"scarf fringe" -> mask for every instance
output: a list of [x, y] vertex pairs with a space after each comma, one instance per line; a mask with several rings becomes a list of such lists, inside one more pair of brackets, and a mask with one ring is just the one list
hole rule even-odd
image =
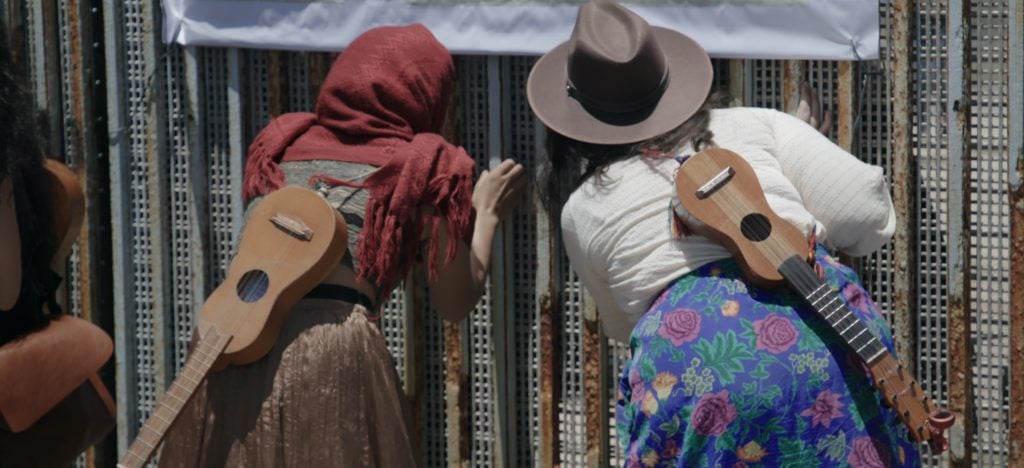
[[[420, 253], [420, 240], [425, 229], [429, 229], [430, 237], [424, 261], [430, 282], [436, 280], [440, 270], [456, 257], [460, 241], [468, 243], [471, 238], [475, 211], [472, 206], [472, 187], [473, 161], [460, 149], [456, 152], [438, 136], [434, 135], [443, 144], [433, 148], [433, 156], [415, 150], [403, 156], [398, 155], [361, 183], [338, 179], [326, 174], [314, 174], [307, 183], [314, 188], [319, 184], [366, 189], [371, 193], [365, 209], [364, 224], [357, 246], [359, 259], [357, 280], [369, 280], [384, 288], [391, 288], [407, 275]], [[446, 224], [449, 230], [449, 239], [443, 256], [438, 263], [441, 230]]]

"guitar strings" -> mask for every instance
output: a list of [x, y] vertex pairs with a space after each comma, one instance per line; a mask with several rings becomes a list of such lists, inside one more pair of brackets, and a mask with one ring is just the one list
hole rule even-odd
[[[721, 197], [726, 202], [722, 209], [735, 220], [747, 216], [743, 213], [758, 213], [756, 209], [748, 203], [746, 198], [729, 190], [721, 190]], [[798, 290], [802, 289], [801, 293], [809, 300], [812, 293], [824, 283], [817, 276], [804, 269], [790, 270], [790, 279]], [[767, 256], [775, 256], [774, 261], [782, 266], [783, 260], [799, 253], [786, 253], [784, 243], [769, 241], [762, 244]], [[764, 237], [767, 241], [771, 233], [771, 225], [766, 217], [752, 218], [750, 231], [758, 237]], [[864, 346], [877, 342], [877, 336], [869, 330], [868, 340]], [[853, 322], [866, 327], [856, 316], [850, 316]], [[830, 325], [835, 328], [841, 325], [843, 320]], [[880, 341], [875, 345], [881, 345]], [[847, 307], [842, 304], [843, 309]]]
[[[730, 190], [722, 190], [722, 197], [727, 199], [727, 205], [722, 209], [735, 219], [740, 219], [746, 213], [758, 212], [747, 203], [745, 198], [736, 196]], [[763, 246], [767, 253], [776, 258], [768, 258], [781, 267], [787, 258], [798, 253], [785, 253], [785, 247], [774, 242], [764, 242]], [[820, 284], [818, 279], [804, 275], [802, 271], [796, 270], [792, 278], [795, 287], [809, 293], [814, 291]], [[767, 241], [771, 232], [771, 225], [766, 217], [756, 217], [751, 220], [751, 231], [758, 237], [764, 237]]]
[[[278, 265], [286, 253], [290, 253], [290, 250], [298, 244], [297, 242], [287, 242], [286, 246], [279, 250], [278, 254], [273, 260], [269, 262], [269, 265], [274, 266]], [[245, 296], [247, 296], [253, 292], [258, 285], [259, 281], [254, 278], [260, 275], [252, 275], [244, 280], [245, 284], [242, 289]], [[246, 316], [246, 314], [237, 314], [234, 321], [230, 324], [232, 329], [240, 323]], [[253, 308], [258, 300], [265, 296], [265, 294], [252, 303], [246, 302], [248, 308]], [[270, 279], [264, 270], [260, 270], [267, 279], [267, 285], [269, 291], [269, 283]], [[243, 295], [236, 292], [237, 295]]]
[[[153, 414], [146, 421], [140, 429], [140, 434], [143, 429], [152, 424], [156, 424], [156, 420], [163, 421], [163, 418], [155, 418], [156, 414], [162, 408], [170, 404], [165, 400], [166, 396], [166, 391]], [[215, 334], [214, 341], [219, 341], [226, 337], [231, 338], [235, 335], [232, 333], [224, 333], [227, 327], [216, 325], [211, 326], [211, 332]], [[281, 259], [298, 243], [290, 242], [284, 248], [280, 249], [277, 255], [269, 264], [274, 265], [280, 264]], [[219, 346], [218, 356], [213, 357], [212, 361], [208, 365], [200, 360], [200, 363], [205, 365], [208, 369], [200, 378], [196, 388], [208, 376], [209, 370], [216, 362], [227, 343]], [[252, 293], [253, 289], [258, 282], [254, 281], [252, 277], [243, 280], [242, 290], [245, 295]], [[247, 314], [241, 313], [236, 313], [230, 324], [230, 330], [235, 327], [246, 318]], [[155, 431], [155, 428], [150, 427], [150, 430], [155, 432], [162, 439], [171, 425], [166, 423], [160, 431]], [[157, 447], [150, 447], [150, 457], [152, 457], [152, 452], [156, 451]], [[245, 304], [249, 308], [254, 307], [255, 302]], [[202, 356], [209, 360], [210, 356], [203, 354]], [[204, 341], [205, 337], [200, 337], [200, 342]], [[187, 369], [186, 365], [181, 371], [182, 373]], [[175, 382], [179, 377], [179, 375], [175, 375]], [[197, 345], [197, 351], [201, 348]], [[136, 436], [136, 440], [139, 440], [139, 436]], [[155, 442], [159, 446], [161, 442]], [[141, 456], [135, 455], [136, 459]], [[237, 287], [235, 289], [238, 296]], [[146, 446], [151, 446], [147, 442]], [[201, 359], [197, 356], [197, 360]]]
[[[927, 432], [922, 434], [919, 428], [912, 426], [920, 425], [920, 421], [911, 423], [908, 410], [906, 417], [897, 405], [899, 403], [885, 393], [881, 387], [887, 386], [886, 382], [890, 377], [897, 378], [900, 382], [905, 382], [904, 378], [900, 375], [898, 363], [885, 360], [877, 362], [878, 374], [871, 373], [882, 377], [881, 381], [876, 378], [875, 383], [882, 391], [883, 398], [891, 403], [911, 431], [923, 439], [929, 439]], [[749, 213], [758, 212], [749, 205], [744, 197], [734, 195], [730, 190], [722, 190], [721, 194], [726, 203], [722, 208], [725, 213], [733, 219], [740, 219], [744, 215], [741, 209]], [[797, 286], [811, 292], [822, 284], [816, 277], [811, 277], [804, 269], [797, 269], [793, 274], [791, 279]], [[758, 237], [763, 237], [767, 240], [771, 232], [771, 226], [766, 218], [757, 217], [752, 220], [750, 230]], [[781, 265], [784, 258], [788, 258], [781, 243], [777, 245], [773, 242], [765, 242], [764, 247], [765, 253], [775, 256], [775, 261]], [[875, 342], [881, 345], [872, 331], [869, 340], [865, 345]], [[922, 406], [927, 413], [929, 402], [923, 401]], [[857, 323], [864, 324], [854, 315], [853, 320]], [[912, 387], [915, 382], [911, 377], [911, 383], [906, 385]], [[897, 394], [906, 393], [902, 391]], [[848, 342], [852, 349], [852, 344]]]

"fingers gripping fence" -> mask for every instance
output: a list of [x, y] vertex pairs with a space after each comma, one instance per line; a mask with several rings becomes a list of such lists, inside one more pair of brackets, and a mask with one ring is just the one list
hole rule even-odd
[[[1020, 153], [1024, 115], [1019, 79], [1024, 61], [1021, 0], [887, 0], [880, 2], [882, 60], [855, 63], [715, 59], [716, 83], [743, 104], [792, 109], [802, 79], [809, 79], [833, 117], [831, 137], [863, 159], [884, 168], [901, 214], [895, 242], [858, 263], [860, 273], [895, 327], [899, 349], [936, 402], [968, 414], [954, 430], [950, 455], [926, 460], [929, 465], [1011, 466], [1022, 459], [1024, 423], [1010, 423], [1024, 397], [1020, 349], [1011, 346], [1010, 331], [1021, 327], [1022, 296], [1011, 284], [1024, 256]], [[1, 19], [27, 25], [24, 44], [37, 105], [50, 111], [52, 150], [89, 180], [86, 234], [72, 256], [66, 290], [69, 309], [103, 323], [103, 310], [114, 310], [109, 328], [117, 342], [118, 446], [125, 449], [184, 359], [197, 312], [207, 294], [222, 280], [241, 227], [240, 185], [247, 143], [270, 118], [283, 112], [310, 109], [333, 56], [329, 54], [162, 45], [159, 3], [151, 0], [0, 0]], [[418, 448], [427, 466], [620, 466], [624, 458], [615, 443], [613, 417], [617, 381], [629, 350], [602, 337], [597, 314], [560, 248], [557, 220], [550, 220], [533, 192], [500, 232], [489, 284], [483, 299], [463, 323], [444, 325], [428, 307], [428, 292], [421, 274], [412, 275], [383, 308], [381, 329], [414, 408]], [[457, 138], [483, 169], [511, 156], [538, 175], [543, 162], [543, 129], [531, 115], [523, 93], [532, 57], [458, 57]], [[91, 101], [85, 86], [100, 75], [106, 100]], [[109, 169], [109, 194], [94, 181]], [[102, 262], [109, 264], [109, 280], [95, 272]]]

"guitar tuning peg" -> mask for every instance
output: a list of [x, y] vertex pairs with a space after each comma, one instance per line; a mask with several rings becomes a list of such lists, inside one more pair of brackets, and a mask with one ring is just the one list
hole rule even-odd
[[930, 411], [929, 418], [929, 429], [930, 435], [929, 439], [929, 444], [933, 454], [938, 454], [948, 450], [949, 446], [944, 434], [944, 430], [951, 426], [955, 420], [955, 414], [944, 409], [938, 409]]

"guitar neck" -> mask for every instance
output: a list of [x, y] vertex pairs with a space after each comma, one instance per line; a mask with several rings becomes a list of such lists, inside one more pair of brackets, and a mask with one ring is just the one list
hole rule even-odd
[[805, 299], [839, 336], [850, 349], [857, 353], [866, 364], [872, 364], [888, 353], [885, 347], [874, 334], [848, 307], [840, 294], [819, 278], [815, 271], [801, 258], [793, 256], [780, 266], [779, 271], [791, 286]]
[[214, 363], [230, 341], [231, 335], [218, 333], [214, 327], [197, 344], [186, 363], [164, 395], [160, 399], [158, 407], [150, 416], [117, 466], [121, 468], [136, 468], [144, 466], [151, 459], [165, 436], [166, 432], [176, 421], [181, 411], [192, 397], [200, 384], [207, 376]]

